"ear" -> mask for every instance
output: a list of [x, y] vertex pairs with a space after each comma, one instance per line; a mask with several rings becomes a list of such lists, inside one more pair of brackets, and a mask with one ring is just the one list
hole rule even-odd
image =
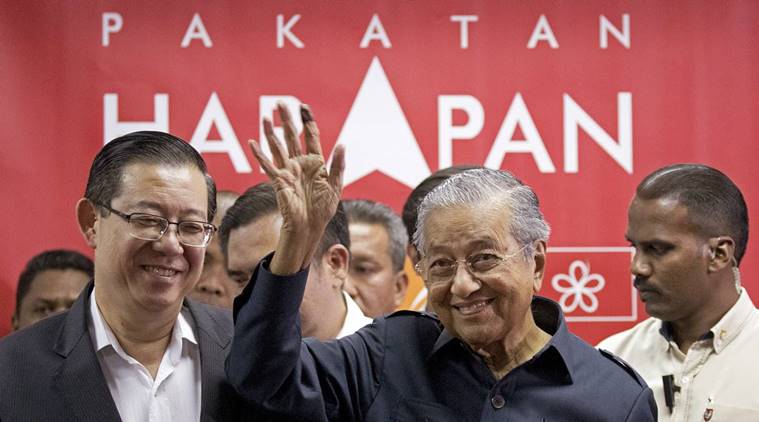
[[533, 242], [533, 246], [534, 250], [533, 255], [534, 263], [535, 265], [533, 273], [533, 290], [537, 293], [541, 288], [545, 270], [546, 260], [546, 245], [545, 241], [538, 240], [538, 241]]
[[76, 207], [77, 220], [79, 225], [80, 231], [84, 237], [87, 245], [94, 249], [96, 248], [97, 242], [97, 225], [99, 220], [99, 216], [97, 208], [93, 203], [84, 197], [77, 202]]
[[721, 237], [711, 238], [708, 240], [708, 244], [710, 251], [709, 260], [707, 268], [710, 273], [718, 272], [727, 267], [731, 267], [734, 260], [735, 244], [734, 240], [728, 236], [719, 236]]
[[340, 244], [335, 244], [330, 247], [323, 256], [321, 263], [324, 269], [328, 270], [331, 276], [330, 278], [333, 288], [342, 289], [346, 279], [347, 279], [349, 268], [349, 253], [346, 247]]
[[19, 327], [18, 326], [19, 322], [18, 321], [18, 317], [16, 313], [14, 311], [14, 315], [13, 313], [11, 320], [12, 331], [17, 331]]
[[394, 305], [396, 309], [402, 304], [405, 297], [409, 282], [408, 277], [404, 269], [402, 269], [395, 274], [393, 279], [394, 287]]

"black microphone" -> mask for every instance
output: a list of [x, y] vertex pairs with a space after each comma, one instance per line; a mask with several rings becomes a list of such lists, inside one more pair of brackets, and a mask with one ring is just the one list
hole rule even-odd
[[680, 387], [674, 384], [674, 375], [662, 375], [663, 387], [665, 400], [665, 404], [668, 408], [671, 415], [673, 411], [675, 399], [674, 394], [680, 391]]

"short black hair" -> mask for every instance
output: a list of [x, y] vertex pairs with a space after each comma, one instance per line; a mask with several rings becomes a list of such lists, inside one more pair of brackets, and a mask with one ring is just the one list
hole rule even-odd
[[72, 250], [60, 249], [54, 249], [41, 252], [30, 259], [21, 273], [19, 277], [16, 294], [16, 314], [18, 313], [22, 301], [29, 291], [32, 283], [39, 273], [49, 270], [76, 270], [81, 271], [92, 278], [94, 273], [94, 265], [91, 259], [80, 253]]
[[636, 197], [645, 200], [668, 198], [676, 200], [688, 209], [688, 215], [692, 222], [701, 230], [703, 235], [711, 237], [723, 235], [729, 235], [735, 242], [735, 259], [739, 265], [747, 246], [749, 231], [747, 206], [740, 190], [725, 174], [714, 168], [700, 164], [675, 164], [658, 169], [644, 178], [636, 189]]
[[402, 219], [409, 239], [413, 239], [417, 226], [418, 208], [426, 195], [443, 182], [452, 176], [467, 170], [484, 168], [483, 166], [477, 165], [464, 164], [441, 169], [433, 173], [416, 186], [409, 195], [403, 207], [402, 214]]
[[122, 186], [122, 178], [124, 169], [129, 165], [134, 163], [157, 164], [172, 166], [192, 165], [202, 172], [206, 181], [208, 198], [207, 209], [207, 218], [210, 223], [215, 215], [216, 207], [216, 189], [214, 181], [208, 173], [206, 164], [200, 155], [193, 147], [183, 140], [171, 134], [155, 131], [141, 131], [131, 133], [114, 139], [106, 144], [99, 152], [93, 161], [90, 171], [84, 196], [94, 204], [101, 204], [110, 206], [113, 199], [119, 196]]
[[[228, 256], [229, 237], [232, 230], [245, 226], [265, 216], [275, 213], [279, 213], [276, 196], [273, 186], [268, 182], [262, 182], [246, 190], [229, 209], [223, 218], [219, 231], [221, 246], [224, 256]], [[350, 239], [347, 218], [341, 201], [338, 205], [336, 213], [328, 223], [318, 247], [315, 256], [320, 257], [333, 245], [340, 244], [350, 250]]]
[[406, 247], [409, 241], [404, 225], [400, 217], [387, 205], [370, 200], [363, 199], [345, 200], [344, 205], [349, 223], [360, 223], [380, 225], [387, 234], [388, 242], [388, 253], [391, 258], [393, 269], [395, 272], [402, 270], [405, 262], [406, 254]]

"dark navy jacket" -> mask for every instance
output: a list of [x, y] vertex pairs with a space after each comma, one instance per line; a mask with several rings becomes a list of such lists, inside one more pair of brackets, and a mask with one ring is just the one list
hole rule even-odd
[[376, 320], [353, 335], [335, 341], [321, 342], [311, 339], [301, 340], [298, 311], [307, 277], [307, 270], [288, 277], [275, 276], [268, 271], [268, 259], [264, 259], [246, 289], [235, 301], [235, 332], [231, 352], [227, 361], [227, 374], [230, 381], [245, 399], [287, 420], [318, 421], [594, 421], [655, 421], [657, 412], [652, 392], [637, 374], [623, 363], [598, 351], [568, 331], [558, 304], [536, 296], [532, 305], [536, 323], [553, 338], [534, 358], [509, 372], [502, 380], [496, 380], [484, 362], [464, 344], [449, 334], [435, 317], [427, 314], [403, 311]]

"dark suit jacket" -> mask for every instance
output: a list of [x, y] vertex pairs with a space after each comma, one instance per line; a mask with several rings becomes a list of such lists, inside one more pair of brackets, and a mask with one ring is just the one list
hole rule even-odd
[[[88, 330], [87, 319], [92, 282], [82, 293], [69, 311], [49, 318], [23, 330], [12, 334], [0, 341], [0, 420], [5, 422], [18, 421], [118, 421], [120, 418], [97, 359]], [[238, 420], [240, 402], [225, 377], [224, 361], [230, 347], [233, 330], [231, 314], [227, 311], [185, 299], [185, 305], [194, 317], [201, 362], [201, 421]]]

